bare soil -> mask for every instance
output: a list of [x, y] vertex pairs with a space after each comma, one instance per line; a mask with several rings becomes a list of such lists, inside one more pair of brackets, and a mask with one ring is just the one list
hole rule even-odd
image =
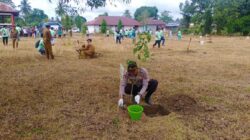
[[152, 106], [145, 105], [143, 106], [145, 115], [150, 117], [154, 117], [165, 116], [170, 114], [170, 112], [162, 106], [161, 105], [157, 105], [158, 104], [154, 105], [150, 105]]
[[163, 105], [169, 108], [169, 110], [170, 110], [174, 112], [184, 112], [188, 111], [190, 112], [195, 111], [198, 105], [197, 104], [196, 100], [189, 96], [184, 94], [175, 94], [177, 95], [173, 95], [169, 97], [165, 100], [163, 98], [162, 103], [163, 104], [165, 104]]

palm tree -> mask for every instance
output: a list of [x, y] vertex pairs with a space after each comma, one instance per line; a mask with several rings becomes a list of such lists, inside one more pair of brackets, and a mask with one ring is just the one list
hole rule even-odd
[[61, 1], [60, 0], [55, 10], [56, 14], [61, 17], [66, 14], [66, 13], [68, 6]]
[[32, 9], [30, 3], [29, 4], [28, 0], [22, 0], [20, 5], [17, 7], [19, 7], [21, 12], [23, 16], [27, 16], [29, 13], [30, 15], [30, 13]]
[[64, 15], [69, 15], [73, 16], [78, 14], [76, 9], [78, 8], [70, 6], [68, 4], [60, 0], [59, 0], [58, 4], [55, 10], [56, 14], [61, 17], [66, 16]]

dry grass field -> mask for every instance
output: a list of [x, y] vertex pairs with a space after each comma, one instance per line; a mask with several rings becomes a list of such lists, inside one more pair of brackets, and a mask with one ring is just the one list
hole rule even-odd
[[[119, 85], [119, 63], [125, 64], [127, 58], [136, 60], [132, 53], [131, 40], [125, 40], [120, 46], [114, 43], [113, 37], [107, 38], [99, 36], [93, 37], [96, 50], [103, 55], [93, 60], [78, 59], [73, 42], [78, 39], [85, 41], [83, 37], [75, 35], [72, 39], [58, 39], [54, 48], [55, 60], [46, 60], [44, 56], [40, 56], [34, 47], [35, 40], [31, 38], [22, 38], [19, 50], [13, 51], [10, 44], [9, 48], [0, 47], [0, 139], [7, 140], [31, 139], [30, 140], [48, 139], [83, 140], [81, 139], [125, 140], [129, 139], [134, 140], [144, 139], [155, 140], [250, 140], [250, 41], [242, 37], [213, 37], [213, 43], [200, 46], [198, 42], [198, 36], [191, 44], [191, 51], [187, 54], [186, 49], [189, 41], [166, 40], [167, 47], [151, 49], [152, 57], [148, 62], [138, 62], [140, 66], [148, 69], [151, 78], [157, 79], [159, 83], [158, 89], [152, 98], [155, 104], [159, 104], [171, 113], [162, 117], [159, 113], [154, 117], [144, 115], [141, 121], [133, 122], [129, 119], [127, 111], [117, 108]], [[183, 101], [178, 99], [183, 97]]]

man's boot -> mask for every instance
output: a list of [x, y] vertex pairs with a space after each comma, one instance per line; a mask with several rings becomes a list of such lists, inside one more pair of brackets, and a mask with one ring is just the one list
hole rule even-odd
[[146, 96], [145, 99], [145, 103], [149, 105], [152, 105], [151, 98]]

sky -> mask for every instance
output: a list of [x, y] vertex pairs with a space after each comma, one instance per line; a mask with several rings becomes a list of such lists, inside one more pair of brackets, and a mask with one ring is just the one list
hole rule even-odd
[[[132, 17], [136, 9], [142, 6], [155, 6], [159, 9], [159, 13], [165, 10], [170, 11], [170, 15], [175, 19], [177, 18], [181, 18], [179, 7], [180, 2], [184, 2], [186, 0], [131, 0], [131, 3], [127, 4], [116, 2], [116, 6], [113, 4], [108, 3], [105, 7], [100, 8], [91, 10], [90, 8], [85, 6], [84, 4], [80, 5], [80, 6], [84, 7], [85, 11], [79, 14], [84, 17], [89, 21], [95, 19], [97, 16], [106, 12], [111, 16], [119, 16], [123, 15], [123, 14], [126, 9], [130, 10]], [[58, 0], [53, 0], [54, 2], [49, 4], [48, 0], [28, 0], [32, 8], [38, 8], [44, 10], [46, 14], [50, 17], [56, 17], [55, 11], [56, 5], [56, 1]], [[16, 5], [20, 5], [20, 0], [12, 0], [15, 4]]]

